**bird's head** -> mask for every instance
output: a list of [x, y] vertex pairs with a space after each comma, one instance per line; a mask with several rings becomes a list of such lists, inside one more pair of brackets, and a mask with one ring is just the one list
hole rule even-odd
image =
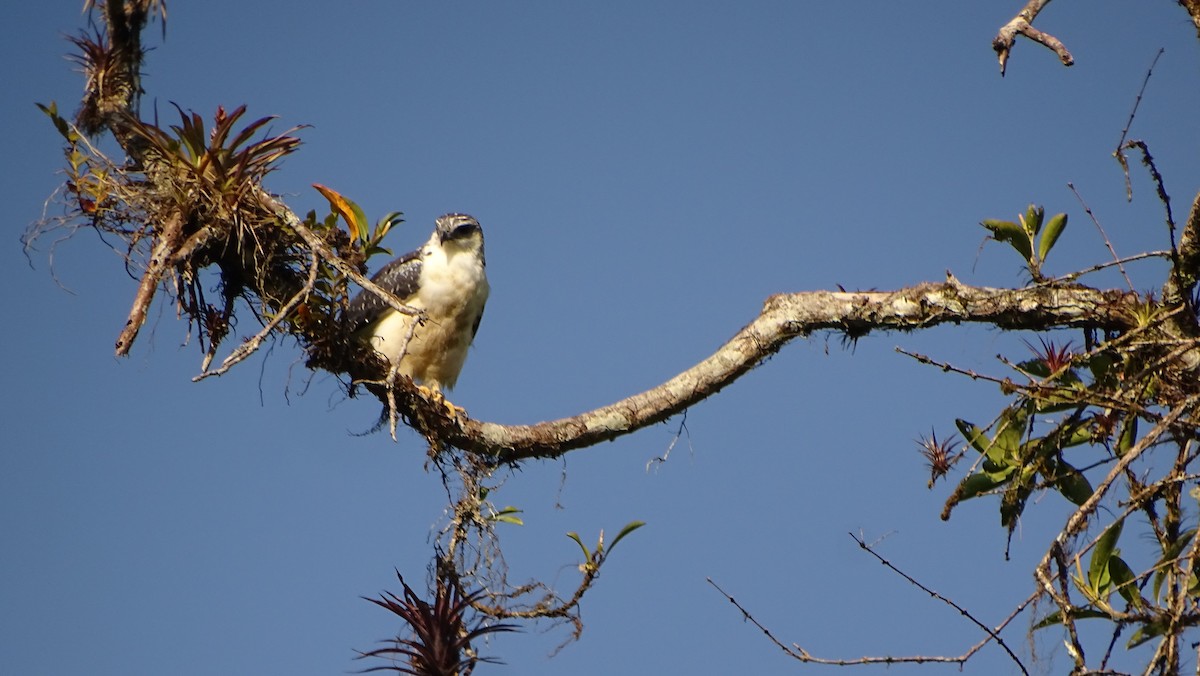
[[470, 215], [455, 213], [450, 213], [436, 219], [435, 236], [443, 246], [453, 246], [463, 250], [482, 252], [483, 242], [483, 236], [481, 227], [478, 221]]

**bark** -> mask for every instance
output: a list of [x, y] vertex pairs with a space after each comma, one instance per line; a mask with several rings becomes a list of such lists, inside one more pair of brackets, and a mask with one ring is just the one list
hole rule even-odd
[[967, 286], [949, 275], [944, 283], [927, 283], [894, 291], [848, 292], [804, 292], [771, 296], [758, 316], [708, 358], [657, 387], [609, 405], [573, 417], [535, 424], [508, 426], [466, 419], [460, 426], [445, 416], [416, 415], [410, 422], [427, 437], [475, 453], [490, 456], [504, 463], [535, 457], [551, 457], [613, 439], [661, 421], [720, 391], [792, 340], [822, 330], [835, 330], [855, 338], [874, 330], [916, 330], [949, 323], [975, 322], [1007, 329], [1043, 330], [1061, 327], [1086, 327], [1105, 330], [1121, 330], [1133, 327], [1132, 310], [1140, 301], [1138, 295], [1119, 291], [1103, 291], [1081, 286], [1042, 286], [1019, 289], [1007, 289]]
[[1063, 43], [1054, 36], [1034, 28], [1032, 24], [1037, 16], [1051, 0], [1029, 0], [1013, 19], [1000, 28], [996, 37], [993, 41], [993, 48], [997, 53], [1001, 74], [1003, 76], [1017, 36], [1022, 35], [1054, 51], [1065, 66], [1073, 65], [1074, 59]]

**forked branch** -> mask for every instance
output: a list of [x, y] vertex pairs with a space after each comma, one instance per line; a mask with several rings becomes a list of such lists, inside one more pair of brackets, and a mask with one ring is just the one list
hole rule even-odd
[[1021, 35], [1050, 49], [1058, 55], [1064, 66], [1071, 66], [1074, 62], [1073, 57], [1062, 42], [1051, 34], [1040, 31], [1032, 26], [1034, 19], [1051, 0], [1029, 0], [1013, 19], [1001, 27], [993, 42], [993, 48], [997, 53], [1001, 74], [1003, 76], [1017, 36]]
[[1023, 675], [1029, 673], [1020, 659], [1007, 644], [1000, 635], [1012, 622], [1036, 598], [1031, 596], [1020, 604], [996, 628], [991, 628], [980, 621], [970, 612], [950, 599], [931, 589], [904, 572], [878, 553], [863, 538], [850, 534], [860, 548], [874, 556], [879, 562], [914, 586], [952, 608], [984, 632], [985, 637], [959, 655], [915, 655], [907, 656], [885, 655], [854, 658], [830, 658], [818, 657], [796, 643], [785, 644], [767, 627], [762, 624], [740, 603], [711, 579], [706, 580], [742, 613], [743, 618], [753, 624], [775, 645], [788, 655], [802, 662], [839, 666], [910, 663], [918, 664], [933, 663], [957, 664], [960, 668], [990, 642], [996, 642], [1007, 654]]

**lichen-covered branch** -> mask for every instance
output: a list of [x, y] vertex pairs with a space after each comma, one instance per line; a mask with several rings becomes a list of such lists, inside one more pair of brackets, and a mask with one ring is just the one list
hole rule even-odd
[[1001, 74], [1003, 76], [1017, 36], [1022, 35], [1054, 51], [1066, 67], [1074, 64], [1073, 57], [1062, 42], [1054, 36], [1034, 28], [1032, 24], [1036, 17], [1051, 0], [1029, 0], [1013, 19], [1001, 27], [993, 41], [993, 48], [997, 53]]
[[1179, 0], [1179, 4], [1189, 13], [1190, 18], [1197, 30], [1198, 37], [1200, 37], [1200, 0]]
[[968, 286], [949, 276], [945, 282], [924, 284], [894, 291], [848, 292], [808, 292], [776, 295], [768, 299], [761, 313], [710, 357], [655, 388], [578, 416], [532, 425], [507, 426], [467, 419], [461, 427], [443, 417], [418, 416], [412, 423], [427, 436], [470, 452], [488, 455], [507, 462], [534, 457], [550, 457], [612, 439], [664, 420], [720, 391], [794, 339], [822, 330], [840, 331], [858, 337], [874, 330], [916, 330], [948, 323], [976, 322], [1008, 329], [1046, 329], [1058, 327], [1085, 327], [1119, 330], [1132, 326], [1132, 309], [1139, 300], [1135, 294], [1076, 286], [1040, 286], [1021, 289], [1004, 289]]
[[[1194, 296], [1198, 279], [1200, 275], [1200, 192], [1194, 199], [1187, 218], [1180, 232], [1172, 271], [1163, 287], [1164, 302], [1177, 304], [1188, 303]], [[1189, 318], [1194, 325], [1195, 316]]]

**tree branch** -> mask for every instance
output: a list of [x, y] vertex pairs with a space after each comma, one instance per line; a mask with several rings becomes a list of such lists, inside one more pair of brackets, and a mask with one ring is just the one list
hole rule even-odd
[[128, 318], [115, 344], [115, 352], [117, 356], [126, 356], [143, 324], [158, 287], [167, 271], [173, 269], [175, 254], [181, 245], [183, 234], [183, 218], [178, 212], [173, 212], [162, 227], [162, 233], [155, 244], [139, 284]]
[[1066, 67], [1074, 64], [1073, 58], [1062, 42], [1052, 35], [1033, 28], [1032, 23], [1036, 17], [1051, 0], [1029, 0], [1023, 9], [1011, 20], [1001, 28], [993, 42], [993, 48], [997, 53], [1002, 77], [1004, 76], [1008, 59], [1014, 46], [1017, 35], [1022, 35], [1054, 51]]
[[1200, 37], [1200, 0], [1178, 0], [1179, 4], [1188, 12], [1193, 23], [1197, 29], [1198, 37]]
[[793, 339], [820, 330], [836, 330], [857, 338], [873, 330], [916, 330], [947, 323], [978, 322], [1006, 329], [1042, 330], [1057, 327], [1086, 327], [1110, 330], [1128, 329], [1133, 325], [1130, 311], [1140, 301], [1136, 294], [1077, 286], [1040, 286], [1021, 289], [1004, 289], [968, 286], [949, 275], [945, 283], [927, 283], [894, 291], [850, 292], [806, 292], [771, 296], [758, 316], [707, 359], [657, 387], [609, 405], [573, 417], [535, 424], [507, 426], [463, 418], [461, 426], [444, 415], [423, 415], [409, 422], [428, 438], [508, 463], [535, 457], [557, 457], [569, 451], [613, 439], [667, 419], [726, 387]]

